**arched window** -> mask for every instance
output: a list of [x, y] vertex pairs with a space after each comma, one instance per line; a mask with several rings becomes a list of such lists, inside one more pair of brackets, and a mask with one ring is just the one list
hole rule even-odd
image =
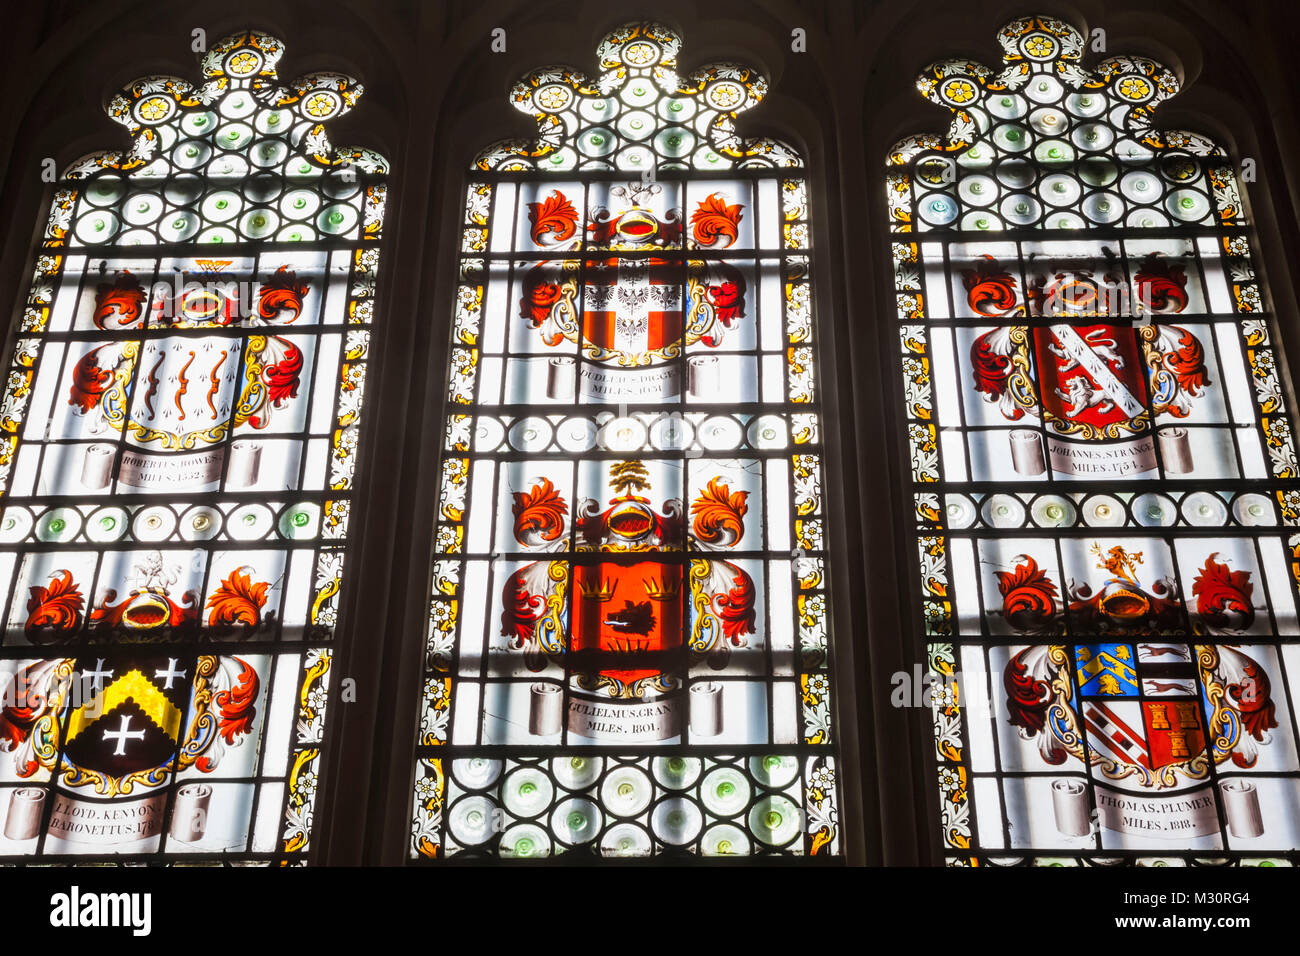
[[838, 854], [839, 848], [829, 686], [819, 423], [810, 299], [807, 201], [799, 156], [782, 142], [738, 138], [733, 119], [763, 99], [767, 82], [752, 70], [726, 63], [678, 74], [679, 37], [659, 24], [635, 22], [604, 37], [594, 78], [565, 68], [539, 69], [513, 86], [512, 102], [539, 124], [536, 142], [504, 142], [481, 153], [467, 186], [453, 334], [414, 800], [411, 857], [532, 857], [584, 852], [608, 857]]
[[1006, 65], [998, 72], [969, 61], [941, 61], [920, 74], [918, 89], [956, 117], [946, 136], [921, 135], [901, 142], [890, 156], [888, 179], [925, 640], [938, 689], [934, 709], [944, 836], [952, 863], [1203, 858], [1255, 862], [1297, 847], [1300, 800], [1292, 683], [1300, 669], [1293, 560], [1300, 542], [1296, 457], [1274, 355], [1273, 326], [1252, 260], [1251, 235], [1228, 156], [1202, 135], [1153, 129], [1154, 108], [1179, 90], [1172, 71], [1144, 58], [1120, 56], [1085, 69], [1081, 33], [1057, 20], [1024, 17], [998, 33]]
[[303, 851], [309, 840], [345, 546], [385, 186], [385, 161], [367, 150], [335, 150], [321, 124], [353, 107], [362, 87], [349, 77], [319, 72], [281, 86], [274, 72], [284, 44], [265, 33], [240, 33], [217, 42], [202, 56], [202, 83], [157, 75], [136, 80], [110, 101], [108, 113], [131, 132], [128, 151], [92, 154], [72, 164], [58, 181], [5, 386], [0, 431], [0, 565], [6, 627], [0, 651], [0, 855], [215, 855], [272, 860]]

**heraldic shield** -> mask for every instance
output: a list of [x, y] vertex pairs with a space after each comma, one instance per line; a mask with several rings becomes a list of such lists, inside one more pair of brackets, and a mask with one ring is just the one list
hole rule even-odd
[[1187, 542], [1179, 556], [1200, 562], [1187, 595], [1174, 571], [1173, 557], [1161, 542], [1143, 538], [1143, 548], [1094, 541], [1089, 548], [1065, 549], [1064, 578], [1043, 552], [1012, 556], [1010, 570], [994, 572], [1003, 607], [997, 613], [1010, 633], [1060, 641], [1067, 629], [1082, 643], [1011, 646], [999, 651], [1006, 726], [1016, 734], [1002, 736], [1005, 745], [1019, 751], [1027, 769], [1057, 768], [1062, 775], [1053, 781], [1051, 801], [1059, 835], [1075, 839], [1089, 834], [1090, 792], [1107, 840], [1135, 834], [1152, 839], [1214, 838], [1219, 826], [1215, 799], [1206, 786], [1222, 778], [1222, 809], [1234, 836], [1262, 833], [1256, 785], [1234, 776], [1277, 760], [1279, 705], [1270, 671], [1277, 666], [1267, 647], [1244, 643], [1269, 627], [1257, 594], [1257, 567], [1243, 553], [1219, 553], [1196, 541]]
[[[688, 720], [693, 734], [716, 736], [723, 720], [710, 701], [699, 702], [700, 696], [717, 687], [707, 681], [693, 683], [689, 704], [683, 692], [684, 676], [696, 664], [724, 667], [732, 648], [741, 647], [755, 630], [755, 587], [749, 571], [713, 552], [733, 547], [743, 538], [748, 495], [712, 480], [694, 496], [690, 511], [690, 541], [699, 554], [686, 553], [687, 523], [681, 499], [671, 495], [654, 504], [654, 484], [675, 472], [660, 461], [653, 473], [644, 461], [632, 459], [609, 464], [609, 483], [614, 492], [604, 506], [590, 498], [580, 501], [574, 530], [577, 547], [572, 559], [528, 562], [508, 577], [502, 595], [501, 629], [534, 672], [547, 677], [557, 665], [566, 676], [564, 685], [547, 681], [533, 684], [529, 722], [531, 734], [548, 737], [566, 726], [571, 734], [594, 740], [635, 738], [650, 741], [680, 737]], [[568, 536], [567, 505], [549, 481], [540, 481], [527, 492], [515, 492], [515, 539], [524, 546], [561, 548]]]
[[136, 781], [147, 787], [154, 779], [162, 779], [177, 747], [191, 686], [185, 679], [192, 667], [185, 667], [175, 658], [146, 658], [113, 660], [79, 661], [77, 673], [83, 683], [84, 700], [72, 710], [66, 721], [64, 755], [72, 775], [69, 782], [98, 776], [108, 789], [119, 789]]
[[[531, 346], [553, 354], [548, 396], [559, 400], [572, 397], [567, 371], [574, 361], [574, 345], [585, 363], [577, 385], [584, 399], [664, 402], [682, 394], [680, 366], [683, 350], [697, 344], [714, 349], [747, 318], [748, 283], [743, 271], [727, 261], [686, 258], [679, 253], [683, 239], [682, 211], [657, 183], [625, 183], [609, 188], [607, 201], [588, 211], [586, 235], [579, 235], [578, 211], [567, 194], [557, 189], [540, 202], [529, 204], [530, 239], [540, 248], [560, 252], [607, 250], [612, 255], [542, 260], [528, 267], [519, 285], [519, 315], [536, 338]], [[697, 246], [726, 246], [735, 239], [743, 208], [711, 196], [699, 203], [690, 220]], [[694, 362], [686, 361], [688, 377]]]
[[86, 845], [113, 848], [113, 852], [149, 851], [170, 821], [169, 839], [188, 844], [203, 840], [216, 787], [198, 780], [215, 772], [227, 753], [258, 737], [265, 659], [204, 655], [105, 651], [103, 655], [34, 661], [19, 669], [8, 684], [0, 721], [15, 776], [37, 782], [55, 777], [57, 788], [25, 787], [15, 791], [2, 820], [6, 840], [32, 840], [44, 833], [49, 851], [85, 852]]
[[1044, 428], [1020, 427], [1007, 433], [1016, 475], [1037, 478], [1050, 470], [1060, 477], [1108, 479], [1152, 472], [1161, 464], [1168, 474], [1187, 473], [1193, 466], [1187, 431], [1176, 423], [1188, 417], [1211, 383], [1204, 345], [1192, 331], [1164, 321], [1189, 305], [1185, 270], [1154, 252], [1144, 259], [1129, 282], [1115, 256], [1103, 245], [1099, 255], [1036, 260], [1031, 254], [1023, 294], [1018, 280], [996, 257], [986, 254], [961, 273], [967, 308], [974, 316], [1019, 319], [1027, 324], [1002, 326], [977, 334], [969, 352], [973, 388], [1009, 421], [1030, 425], [1040, 419]]
[[1106, 325], [1054, 325], [1047, 329], [1035, 328], [1033, 332], [1041, 398], [1048, 421], [1059, 423], [1059, 430], [1104, 434], [1113, 427], [1137, 430], [1146, 407], [1146, 390], [1138, 344], [1132, 329]]
[[597, 661], [596, 682], [610, 681], [610, 687], [643, 688], [646, 681], [665, 690], [682, 646], [682, 564], [656, 561], [633, 561], [627, 564], [604, 561], [575, 567], [570, 647], [577, 660], [587, 657]]

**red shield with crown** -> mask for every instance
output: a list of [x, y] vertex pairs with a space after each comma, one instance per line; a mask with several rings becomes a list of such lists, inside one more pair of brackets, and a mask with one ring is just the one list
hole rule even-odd
[[595, 660], [595, 673], [627, 686], [663, 673], [669, 655], [682, 647], [682, 564], [657, 561], [612, 562], [578, 565], [574, 570], [574, 581], [570, 649], [580, 658]]

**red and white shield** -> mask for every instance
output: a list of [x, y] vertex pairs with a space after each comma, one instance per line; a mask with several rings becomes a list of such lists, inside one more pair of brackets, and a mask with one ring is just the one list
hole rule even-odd
[[582, 334], [585, 341], [601, 353], [599, 357], [624, 356], [644, 356], [648, 353], [658, 353], [680, 342], [683, 330], [682, 279], [681, 266], [660, 258], [637, 259], [625, 258], [588, 261], [583, 306]]
[[1035, 328], [1034, 338], [1040, 397], [1048, 416], [1071, 426], [1087, 426], [1101, 432], [1109, 426], [1128, 424], [1146, 412], [1147, 394], [1143, 362], [1134, 331], [1130, 328], [1107, 325], [1078, 325], [1056, 324], [1046, 328]]
[[1206, 740], [1198, 703], [1195, 699], [1144, 701], [1139, 705], [1129, 702], [1121, 703], [1086, 701], [1083, 707], [1085, 725], [1089, 731], [1088, 740], [1093, 752], [1118, 763], [1154, 770], [1189, 763], [1205, 752]]
[[1126, 704], [1086, 701], [1083, 705], [1083, 720], [1088, 733], [1088, 743], [1093, 753], [1116, 763], [1136, 766], [1151, 770], [1150, 754], [1147, 742], [1142, 732], [1136, 709]]

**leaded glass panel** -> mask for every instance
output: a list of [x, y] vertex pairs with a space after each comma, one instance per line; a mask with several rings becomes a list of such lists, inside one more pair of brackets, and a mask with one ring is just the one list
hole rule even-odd
[[1223, 860], [1264, 863], [1300, 845], [1300, 794], [1291, 685], [1300, 667], [1294, 567], [1300, 543], [1295, 451], [1272, 344], [1273, 326], [1253, 263], [1251, 233], [1228, 155], [1203, 135], [1152, 128], [1152, 111], [1179, 90], [1174, 73], [1147, 58], [1120, 56], [1085, 69], [1081, 33], [1057, 19], [1030, 17], [1012, 21], [998, 35], [1006, 64], [999, 72], [966, 60], [935, 63], [917, 81], [922, 94], [955, 114], [947, 135], [906, 139], [890, 154], [888, 184], [924, 635], [930, 667], [945, 843], [952, 863]]
[[600, 45], [597, 77], [559, 68], [534, 72], [515, 85], [511, 102], [538, 121], [541, 139], [495, 145], [481, 153], [467, 189], [452, 343], [410, 852], [413, 858], [538, 857], [585, 853], [606, 857], [761, 855], [832, 856], [840, 852], [831, 714], [821, 456], [811, 305], [807, 199], [801, 164], [793, 150], [774, 140], [742, 140], [731, 131], [736, 113], [760, 101], [767, 85], [754, 71], [728, 64], [677, 73], [678, 37], [660, 25], [639, 22], [613, 32]]
[[90, 155], [72, 164], [58, 181], [8, 374], [0, 430], [0, 566], [5, 624], [0, 652], [0, 856], [160, 855], [171, 858], [291, 859], [307, 850], [316, 792], [369, 343], [387, 165], [371, 151], [332, 148], [321, 124], [353, 107], [362, 87], [347, 76], [316, 72], [285, 86], [275, 77], [282, 41], [251, 31], [224, 38], [203, 54], [200, 84], [158, 75], [136, 80], [110, 101], [107, 112], [130, 131], [130, 149]]

